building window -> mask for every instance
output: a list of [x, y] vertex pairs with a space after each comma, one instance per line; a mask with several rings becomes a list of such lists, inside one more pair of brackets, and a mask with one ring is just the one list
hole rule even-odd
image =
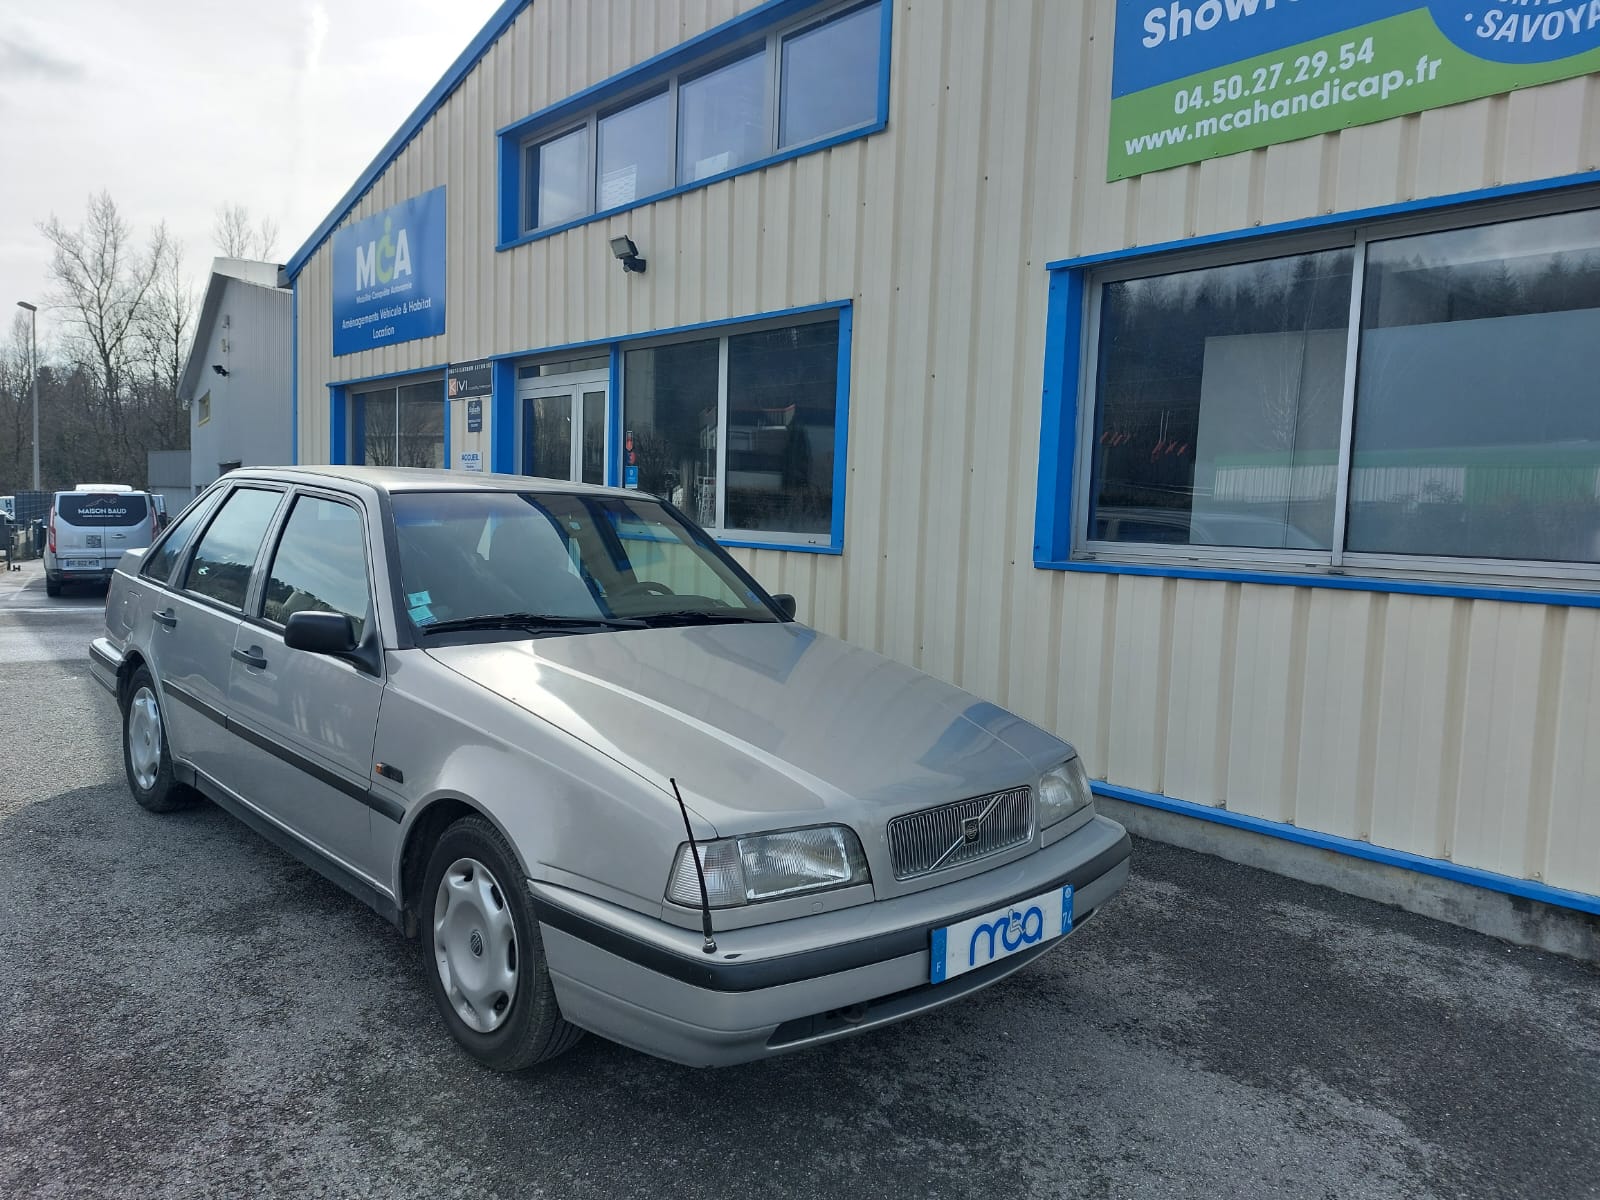
[[196, 402], [197, 424], [206, 424], [211, 418], [211, 401], [208, 391], [200, 396]]
[[638, 469], [637, 487], [667, 498], [702, 525], [726, 537], [806, 545], [839, 544], [834, 488], [836, 446], [843, 417], [840, 392], [841, 320], [832, 314], [821, 320], [785, 322], [624, 351], [623, 423], [624, 459]]
[[742, 17], [707, 34], [649, 74], [628, 73], [600, 86], [605, 101], [586, 109], [562, 105], [502, 134], [523, 173], [523, 210], [502, 223], [503, 237], [548, 230], [641, 203], [680, 188], [711, 180], [849, 134], [871, 132], [886, 122], [883, 51], [888, 14], [884, 0], [834, 6], [764, 30]]
[[1078, 557], [1125, 560], [1235, 558], [1323, 568], [1422, 569], [1585, 578], [1600, 577], [1600, 418], [1594, 382], [1600, 375], [1600, 209], [1540, 213], [1525, 206], [1475, 224], [1414, 221], [1331, 233], [1327, 245], [1255, 261], [1199, 263], [1162, 275], [1145, 270], [1087, 275], [1092, 397], [1081, 414], [1074, 477], [1085, 483], [1075, 508], [1070, 549]]
[[443, 379], [435, 378], [422, 381], [409, 381], [352, 392], [350, 410], [351, 462], [360, 465], [444, 468], [444, 439], [445, 399]]

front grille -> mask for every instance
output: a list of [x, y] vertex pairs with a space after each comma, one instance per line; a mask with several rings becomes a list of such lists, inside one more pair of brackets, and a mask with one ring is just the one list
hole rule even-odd
[[[894, 818], [888, 823], [888, 837], [895, 877], [902, 881], [970, 862], [1028, 842], [1033, 834], [1031, 789], [1025, 787], [978, 797]], [[966, 819], [984, 817], [974, 841], [965, 840], [963, 823]]]

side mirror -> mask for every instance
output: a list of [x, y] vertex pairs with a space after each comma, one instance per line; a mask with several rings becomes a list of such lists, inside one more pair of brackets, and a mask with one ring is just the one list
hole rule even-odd
[[284, 642], [287, 647], [322, 654], [348, 654], [357, 648], [352, 620], [345, 614], [316, 611], [301, 611], [290, 615], [285, 627]]
[[785, 620], [794, 620], [796, 616], [797, 606], [796, 598], [790, 594], [776, 594], [772, 599]]

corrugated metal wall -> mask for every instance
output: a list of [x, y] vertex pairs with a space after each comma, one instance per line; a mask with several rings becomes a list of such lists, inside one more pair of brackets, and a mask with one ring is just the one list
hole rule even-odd
[[[1098, 776], [1132, 787], [1600, 894], [1600, 613], [1583, 609], [1035, 570], [1032, 546], [1048, 260], [1587, 170], [1600, 166], [1600, 77], [1590, 76], [1109, 185], [1105, 184], [1114, 0], [898, 0], [888, 131], [503, 253], [495, 253], [495, 130], [751, 8], [755, 0], [535, 0], [354, 211], [357, 219], [442, 182], [450, 188], [448, 334], [333, 361], [326, 246], [300, 276], [301, 457], [327, 457], [327, 382], [840, 299], [855, 300], [845, 556], [739, 552], [772, 589], [795, 592], [808, 622], [964, 685], [1074, 739]], [[651, 262], [647, 277], [624, 276], [611, 260], [607, 239], [627, 231]]]

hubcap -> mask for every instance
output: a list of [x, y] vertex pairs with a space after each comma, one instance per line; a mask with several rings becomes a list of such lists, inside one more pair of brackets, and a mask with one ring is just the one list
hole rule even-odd
[[130, 702], [127, 719], [129, 755], [136, 783], [144, 791], [154, 786], [161, 762], [162, 728], [160, 711], [154, 694], [148, 686], [141, 686]]
[[441, 880], [436, 897], [433, 918], [433, 946], [436, 965], [447, 997], [458, 1016], [472, 1029], [480, 1033], [494, 1032], [509, 1015], [516, 993], [520, 970], [513, 918], [499, 885], [485, 866], [475, 859], [461, 858], [452, 863]]

